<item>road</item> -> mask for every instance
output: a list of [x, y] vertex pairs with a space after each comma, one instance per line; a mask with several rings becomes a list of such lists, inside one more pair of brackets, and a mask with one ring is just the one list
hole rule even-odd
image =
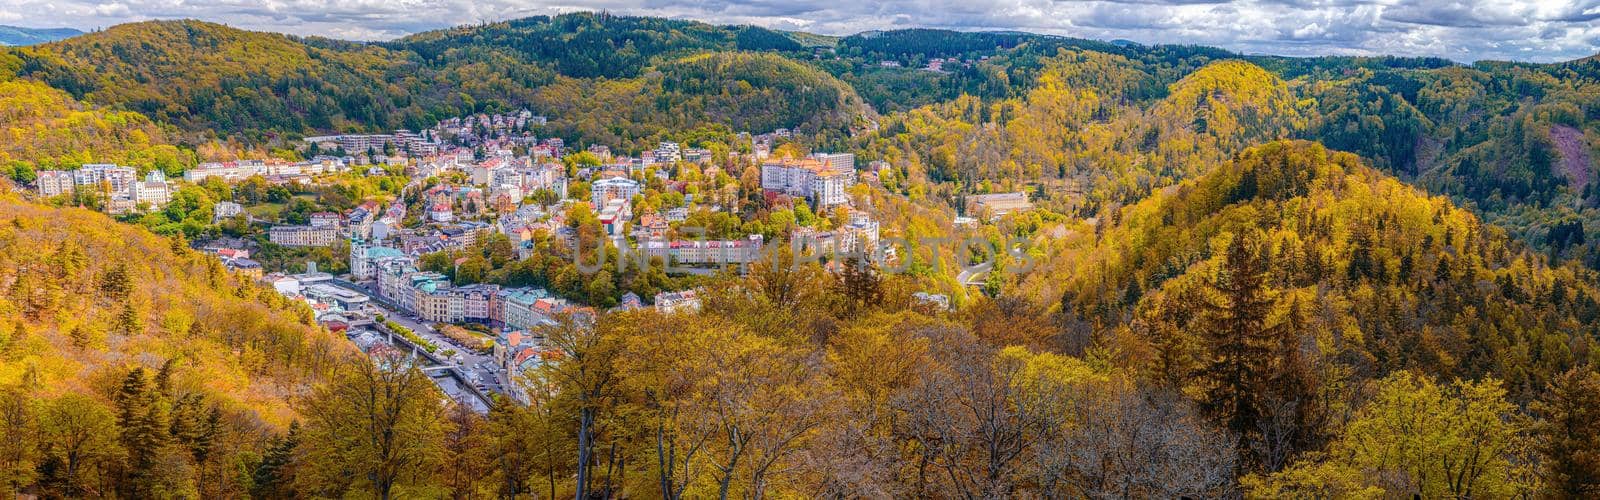
[[966, 267], [958, 274], [957, 279], [958, 282], [968, 286], [982, 286], [989, 270], [993, 267], [993, 262], [986, 262], [980, 264]]
[[440, 347], [439, 355], [443, 357], [444, 350], [455, 350], [455, 354], [446, 359], [451, 361], [486, 393], [508, 394], [506, 378], [491, 354], [477, 354], [466, 348], [458, 345], [435, 330], [431, 324], [382, 304], [379, 302], [386, 302], [376, 295], [375, 291], [364, 285], [335, 280], [336, 285], [368, 295], [372, 300], [368, 305], [371, 311], [410, 329], [424, 339], [434, 343]]
[[505, 394], [506, 392], [500, 372], [500, 368], [495, 362], [492, 354], [478, 354], [454, 342], [436, 331], [432, 325], [421, 321], [417, 318], [372, 303], [368, 306], [377, 313], [411, 330], [424, 339], [441, 346], [438, 354], [442, 357], [445, 350], [455, 350], [454, 354], [446, 358], [451, 361], [484, 391]]

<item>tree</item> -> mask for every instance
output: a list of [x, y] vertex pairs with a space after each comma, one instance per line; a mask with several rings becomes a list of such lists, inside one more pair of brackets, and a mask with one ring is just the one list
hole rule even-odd
[[444, 428], [442, 398], [432, 381], [419, 368], [417, 359], [394, 351], [379, 351], [368, 360], [353, 358], [342, 362], [326, 384], [315, 389], [301, 405], [306, 419], [305, 438], [307, 466], [298, 470], [301, 492], [320, 492], [337, 496], [353, 486], [367, 489], [372, 495], [385, 500], [393, 498], [397, 487], [427, 483], [439, 462]]
[[527, 411], [515, 402], [503, 397], [495, 397], [491, 404], [487, 418], [488, 450], [490, 463], [488, 467], [497, 479], [496, 493], [503, 498], [515, 498], [528, 493], [530, 489], [529, 482], [534, 470], [533, 457], [534, 445], [529, 438], [531, 433], [526, 424]]
[[159, 478], [154, 472], [163, 463], [162, 459], [170, 442], [167, 405], [157, 389], [146, 376], [143, 367], [132, 369], [126, 376], [114, 400], [117, 411], [117, 426], [121, 432], [120, 442], [128, 454], [120, 485], [124, 495], [131, 497], [150, 497], [157, 491]]
[[294, 420], [290, 425], [285, 434], [281, 436], [274, 436], [268, 443], [262, 460], [252, 473], [252, 483], [251, 496], [258, 498], [293, 498], [298, 497], [295, 487], [300, 441], [300, 423]]
[[100, 489], [100, 475], [122, 451], [118, 444], [117, 420], [103, 404], [86, 395], [70, 393], [46, 402], [41, 413], [41, 435], [48, 464], [55, 464], [44, 468], [45, 473], [40, 482], [52, 494], [71, 498], [102, 496], [111, 493]]
[[22, 390], [13, 388], [0, 392], [0, 479], [0, 494], [15, 496], [35, 480], [37, 463], [40, 458], [40, 444], [38, 440], [39, 421], [31, 399]]
[[732, 496], [762, 498], [784, 461], [804, 446], [814, 430], [832, 415], [834, 394], [819, 379], [817, 361], [806, 352], [750, 332], [743, 327], [697, 329], [700, 345], [690, 350], [692, 370], [701, 370], [698, 377], [691, 375], [687, 404], [683, 408], [685, 453], [703, 451], [717, 485], [718, 497], [724, 499]]
[[101, 275], [100, 290], [103, 296], [112, 301], [117, 302], [128, 300], [132, 289], [132, 284], [129, 270], [126, 262], [119, 262]]
[[1219, 301], [1208, 302], [1200, 329], [1209, 355], [1199, 368], [1205, 394], [1201, 407], [1238, 439], [1237, 448], [1249, 458], [1243, 466], [1261, 466], [1262, 458], [1252, 451], [1252, 440], [1261, 435], [1262, 423], [1275, 415], [1283, 399], [1296, 406], [1299, 396], [1298, 379], [1293, 378], [1297, 368], [1291, 365], [1298, 345], [1292, 341], [1294, 333], [1288, 325], [1267, 323], [1276, 301], [1266, 282], [1269, 269], [1264, 254], [1264, 249], [1255, 233], [1236, 234], [1228, 246], [1222, 265], [1210, 287]]
[[916, 450], [916, 470], [910, 495], [921, 497], [950, 492], [965, 498], [989, 498], [1013, 495], [1021, 478], [1018, 473], [1021, 457], [1038, 437], [1039, 415], [1026, 412], [1014, 403], [1022, 366], [1015, 363], [994, 363], [995, 351], [964, 330], [947, 327], [931, 327], [919, 333], [928, 337], [933, 362], [924, 364], [912, 385], [896, 396], [893, 406], [905, 414], [897, 425], [896, 433], [908, 449]]
[[649, 458], [661, 497], [670, 500], [680, 499], [695, 480], [697, 465], [705, 461], [701, 458], [711, 436], [690, 424], [696, 402], [691, 397], [709, 369], [702, 361], [706, 354], [704, 347], [722, 342], [721, 328], [732, 326], [705, 317], [677, 314], [664, 314], [651, 310], [625, 312], [621, 322], [628, 329], [620, 334], [621, 349], [631, 355], [618, 359], [619, 387], [625, 401], [622, 411], [639, 416], [639, 425], [644, 426], [654, 444]]
[[454, 403], [448, 411], [449, 429], [444, 433], [443, 446], [445, 457], [442, 475], [443, 485], [448, 488], [452, 497], [456, 499], [469, 499], [484, 496], [480, 488], [485, 470], [489, 468], [489, 445], [485, 420], [468, 406]]
[[1524, 447], [1523, 422], [1497, 380], [1477, 382], [1458, 381], [1445, 387], [1424, 376], [1401, 371], [1376, 382], [1371, 401], [1358, 410], [1323, 460], [1304, 460], [1265, 479], [1253, 478], [1246, 483], [1256, 495], [1272, 496], [1399, 496], [1429, 498], [1509, 498], [1530, 496], [1533, 491], [1532, 476], [1523, 470], [1529, 467], [1519, 456]]
[[1530, 405], [1530, 410], [1541, 419], [1533, 425], [1532, 431], [1537, 440], [1536, 446], [1543, 459], [1543, 478], [1549, 493], [1561, 498], [1590, 498], [1600, 495], [1600, 374], [1579, 366], [1556, 377], [1549, 385], [1541, 399]]
[[131, 336], [135, 336], [144, 333], [145, 328], [142, 314], [139, 309], [131, 300], [123, 303], [119, 311], [115, 321], [116, 331], [124, 335]]
[[548, 379], [558, 384], [561, 392], [569, 394], [576, 399], [578, 407], [576, 499], [583, 500], [589, 492], [589, 484], [594, 458], [594, 431], [597, 420], [609, 404], [614, 392], [614, 373], [612, 362], [616, 352], [609, 337], [600, 333], [594, 324], [595, 318], [562, 313], [557, 315], [553, 324], [541, 325], [535, 328], [534, 335], [545, 338], [548, 345], [560, 353], [561, 358], [545, 365]]
[[834, 286], [835, 292], [844, 298], [845, 310], [844, 317], [852, 317], [879, 304], [883, 300], [882, 279], [874, 266], [853, 254], [841, 263], [839, 271], [834, 274], [835, 281]]
[[1011, 400], [1026, 421], [1034, 422], [1035, 444], [1026, 450], [1023, 472], [1040, 497], [1106, 498], [1127, 497], [1175, 498], [1226, 497], [1231, 493], [1236, 455], [1231, 438], [1206, 424], [1189, 401], [1167, 388], [1141, 389], [1125, 374], [1097, 370], [1079, 359], [1048, 353], [1032, 353], [1021, 347], [1010, 347], [1000, 352], [995, 364], [1016, 372]]

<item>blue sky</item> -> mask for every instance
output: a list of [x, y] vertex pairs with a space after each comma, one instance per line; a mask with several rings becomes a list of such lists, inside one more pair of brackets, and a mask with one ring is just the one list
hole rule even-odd
[[583, 10], [605, 10], [622, 14], [647, 15], [845, 35], [865, 30], [928, 27], [968, 30], [1016, 30], [1102, 39], [1127, 39], [1145, 43], [1190, 43], [1217, 46], [1249, 53], [1292, 55], [1392, 55], [1445, 57], [1461, 61], [1496, 59], [1547, 62], [1585, 57], [1600, 52], [1600, 0], [1497, 0], [1475, 1], [1403, 0], [894, 0], [853, 2], [833, 0], [554, 0], [0, 0], [0, 24], [88, 29], [147, 19], [197, 18], [247, 29], [362, 40], [382, 40], [447, 26]]

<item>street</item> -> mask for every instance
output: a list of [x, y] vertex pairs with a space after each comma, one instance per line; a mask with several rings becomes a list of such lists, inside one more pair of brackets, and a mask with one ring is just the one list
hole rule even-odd
[[439, 346], [438, 356], [443, 357], [446, 351], [456, 351], [446, 359], [454, 363], [482, 392], [507, 394], [507, 380], [501, 368], [496, 364], [492, 354], [478, 354], [455, 343], [435, 330], [432, 325], [412, 316], [379, 304], [379, 298], [370, 287], [346, 282], [335, 282], [339, 286], [365, 294], [373, 299], [367, 306], [375, 314], [380, 314], [400, 325], [410, 329], [419, 336]]

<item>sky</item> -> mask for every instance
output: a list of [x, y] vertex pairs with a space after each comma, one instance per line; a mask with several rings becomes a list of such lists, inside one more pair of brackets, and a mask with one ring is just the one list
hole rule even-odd
[[359, 40], [386, 40], [417, 32], [457, 25], [587, 10], [604, 10], [619, 14], [691, 19], [721, 24], [747, 24], [833, 35], [847, 35], [863, 31], [923, 27], [968, 30], [1013, 30], [1107, 40], [1125, 39], [1147, 44], [1172, 43], [1212, 45], [1251, 54], [1436, 56], [1464, 62], [1487, 59], [1547, 62], [1570, 60], [1600, 53], [1600, 0], [961, 0], [746, 0], [27, 0], [0, 0], [0, 24], [34, 27], [70, 27], [89, 30], [126, 22], [155, 19], [196, 18], [246, 29]]

